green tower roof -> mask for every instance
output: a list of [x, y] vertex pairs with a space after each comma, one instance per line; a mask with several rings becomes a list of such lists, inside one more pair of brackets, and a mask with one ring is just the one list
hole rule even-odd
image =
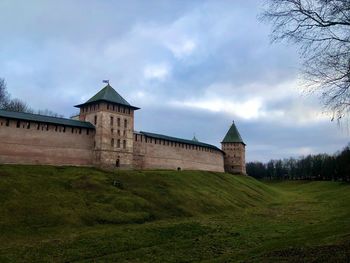
[[106, 86], [91, 98], [86, 102], [82, 104], [76, 105], [76, 107], [80, 107], [84, 105], [89, 104], [96, 102], [102, 101], [114, 103], [121, 105], [122, 105], [135, 109], [139, 109], [139, 108], [132, 106], [119, 94], [108, 84], [107, 86]]
[[224, 138], [222, 142], [223, 143], [241, 143], [245, 145], [241, 136], [238, 131], [234, 122], [233, 122], [230, 128]]

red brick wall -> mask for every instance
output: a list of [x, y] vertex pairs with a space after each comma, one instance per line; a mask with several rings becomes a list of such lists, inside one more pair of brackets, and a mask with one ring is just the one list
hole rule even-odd
[[175, 169], [180, 168], [184, 170], [203, 170], [223, 172], [224, 170], [224, 161], [223, 152], [203, 147], [195, 147], [184, 144], [174, 143], [168, 145], [168, 141], [158, 140], [147, 138], [147, 144], [145, 136], [138, 134], [134, 134], [134, 168], [139, 169]]
[[30, 128], [28, 129], [28, 122], [24, 121], [19, 122], [21, 127], [17, 128], [17, 120], [10, 120], [9, 126], [6, 126], [6, 120], [0, 117], [0, 163], [40, 164], [61, 165], [84, 165], [88, 166], [92, 165], [93, 157], [94, 130], [89, 130], [89, 134], [87, 134], [87, 129], [74, 128], [72, 134], [72, 127], [66, 127], [60, 126], [50, 125], [46, 131], [46, 124], [41, 124], [38, 130], [38, 123], [30, 122]]

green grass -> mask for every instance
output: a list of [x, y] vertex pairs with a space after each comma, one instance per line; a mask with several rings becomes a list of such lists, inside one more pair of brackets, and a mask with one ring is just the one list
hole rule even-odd
[[124, 171], [112, 173], [90, 168], [1, 165], [0, 173], [0, 262], [206, 262], [350, 262], [350, 185], [332, 182], [260, 182], [251, 178], [220, 173], [191, 171]]

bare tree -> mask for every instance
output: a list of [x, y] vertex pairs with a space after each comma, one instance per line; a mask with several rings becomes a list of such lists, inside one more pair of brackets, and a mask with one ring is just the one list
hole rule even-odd
[[273, 26], [272, 37], [273, 41], [286, 40], [296, 44], [300, 47], [300, 53], [303, 60], [303, 66], [302, 70], [305, 83], [311, 92], [319, 92], [325, 107], [333, 112], [333, 119], [339, 120], [346, 115], [350, 113], [350, 0], [266, 0], [266, 8], [261, 17], [265, 21], [271, 22]]
[[8, 102], [9, 98], [9, 96], [6, 89], [6, 83], [4, 79], [0, 78], [0, 109], [3, 109]]
[[21, 112], [32, 113], [33, 113], [33, 110], [24, 102], [18, 99], [12, 99], [5, 105], [5, 109], [9, 111]]
[[57, 113], [47, 109], [43, 110], [39, 110], [38, 109], [37, 114], [47, 116], [62, 118], [65, 116], [61, 114], [59, 114]]

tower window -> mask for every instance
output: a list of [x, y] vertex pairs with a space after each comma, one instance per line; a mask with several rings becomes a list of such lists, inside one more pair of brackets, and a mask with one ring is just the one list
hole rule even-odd
[[125, 119], [124, 122], [124, 128], [127, 128], [127, 119]]
[[123, 140], [123, 149], [126, 149], [126, 140]]
[[117, 124], [119, 128], [120, 125], [120, 118], [117, 118]]
[[111, 116], [110, 119], [110, 125], [113, 126], [114, 120], [113, 116]]
[[96, 126], [97, 122], [97, 115], [95, 115], [94, 118], [94, 123]]
[[20, 121], [17, 121], [16, 127], [19, 128], [20, 128]]
[[120, 148], [120, 139], [118, 139], [117, 142], [117, 148]]
[[10, 121], [8, 120], [10, 119], [6, 119], [6, 124], [4, 125], [9, 126]]
[[114, 147], [114, 139], [112, 137], [111, 142], [111, 147]]

